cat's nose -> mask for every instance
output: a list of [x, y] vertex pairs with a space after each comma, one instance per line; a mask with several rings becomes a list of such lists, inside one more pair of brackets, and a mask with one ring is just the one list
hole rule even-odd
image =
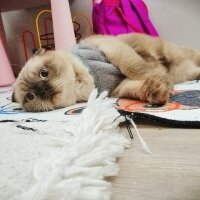
[[45, 81], [42, 81], [38, 82], [36, 90], [36, 95], [41, 98], [44, 99], [48, 98], [52, 96], [52, 87]]
[[46, 95], [44, 94], [48, 93], [49, 89], [48, 85], [45, 84], [41, 86], [40, 88], [40, 92], [42, 95]]

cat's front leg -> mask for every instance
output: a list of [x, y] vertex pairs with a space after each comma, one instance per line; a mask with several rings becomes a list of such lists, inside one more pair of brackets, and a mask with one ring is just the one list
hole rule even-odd
[[112, 95], [116, 97], [130, 98], [137, 99], [142, 100], [140, 101], [148, 102], [151, 104], [165, 104], [168, 100], [173, 90], [173, 86], [171, 82], [165, 77], [158, 77], [154, 76], [156, 77], [147, 78], [144, 80], [136, 80], [124, 79], [116, 88], [113, 92]]

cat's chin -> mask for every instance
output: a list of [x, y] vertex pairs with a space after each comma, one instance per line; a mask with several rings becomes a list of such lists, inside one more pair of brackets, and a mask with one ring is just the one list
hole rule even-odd
[[42, 106], [44, 107], [40, 106], [37, 106], [37, 105], [33, 107], [27, 106], [23, 106], [23, 109], [27, 112], [46, 112], [54, 110], [54, 108], [51, 104], [51, 106], [46, 105], [48, 106]]

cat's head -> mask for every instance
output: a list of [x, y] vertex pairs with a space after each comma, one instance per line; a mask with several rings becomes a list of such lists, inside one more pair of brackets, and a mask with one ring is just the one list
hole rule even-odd
[[62, 51], [45, 51], [44, 49], [40, 49], [32, 58], [30, 58], [22, 69], [14, 85], [14, 91], [12, 99], [21, 104], [25, 111], [47, 111], [58, 108], [64, 107], [75, 103], [74, 90], [75, 78], [75, 74], [72, 62], [71, 61], [71, 56], [69, 53]]

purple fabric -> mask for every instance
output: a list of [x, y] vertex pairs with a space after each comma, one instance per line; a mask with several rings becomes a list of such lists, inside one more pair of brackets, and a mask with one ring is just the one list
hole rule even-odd
[[149, 18], [148, 11], [148, 10], [145, 4], [142, 0], [102, 0], [101, 3], [94, 3], [93, 8], [93, 21], [94, 33], [99, 34], [118, 35], [118, 34], [134, 32], [145, 33], [153, 36], [157, 36], [159, 35]]

